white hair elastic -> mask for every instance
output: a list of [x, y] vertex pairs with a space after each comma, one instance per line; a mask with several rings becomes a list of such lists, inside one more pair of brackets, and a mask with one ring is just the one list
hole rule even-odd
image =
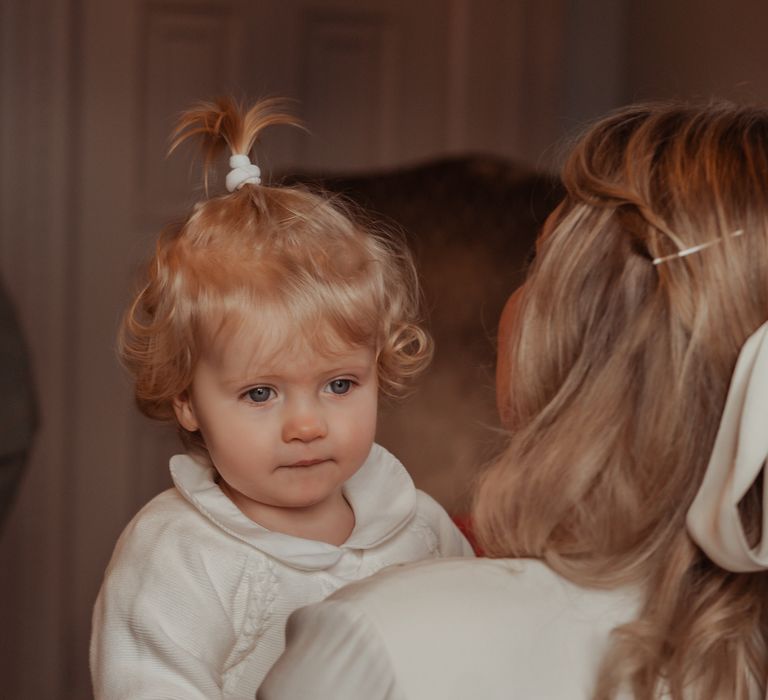
[[687, 528], [691, 536], [711, 560], [726, 570], [736, 572], [751, 572], [768, 570], [768, 488], [764, 482], [762, 488], [762, 532], [753, 548], [749, 546], [738, 508], [739, 503], [764, 469], [768, 458], [768, 431], [765, 426], [768, 415], [768, 321], [746, 340], [740, 352], [732, 378], [715, 442], [705, 474], [696, 496], [687, 514]]
[[247, 154], [233, 154], [229, 160], [230, 171], [226, 177], [226, 186], [228, 191], [231, 192], [241, 188], [245, 183], [261, 185], [261, 172], [259, 167], [251, 162]]
[[[656, 265], [673, 259], [685, 257], [725, 241], [725, 237], [722, 238], [717, 238], [710, 241], [687, 248], [684, 249], [672, 254], [652, 259], [652, 264]], [[740, 236], [745, 232], [742, 230], [736, 230], [728, 235], [727, 237], [735, 237]]]

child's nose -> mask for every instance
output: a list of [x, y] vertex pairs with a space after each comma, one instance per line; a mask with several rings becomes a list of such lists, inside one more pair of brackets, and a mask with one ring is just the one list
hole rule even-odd
[[327, 425], [320, 407], [313, 403], [302, 403], [288, 407], [283, 426], [283, 441], [288, 442], [294, 440], [308, 442], [325, 436], [327, 432]]

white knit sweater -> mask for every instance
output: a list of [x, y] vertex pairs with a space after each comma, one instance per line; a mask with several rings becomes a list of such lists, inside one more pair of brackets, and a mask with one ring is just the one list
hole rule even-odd
[[377, 444], [364, 465], [343, 487], [356, 516], [355, 528], [341, 547], [269, 531], [246, 518], [215, 484], [213, 469], [181, 454], [170, 460], [175, 487], [157, 496], [134, 517], [119, 539], [95, 605], [91, 645], [91, 667], [96, 699], [176, 698], [180, 699], [252, 698], [263, 677], [283, 650], [285, 621], [295, 608], [322, 600], [344, 584], [367, 576], [388, 565], [441, 556], [471, 556], [471, 548], [436, 501], [417, 489], [399, 461]]

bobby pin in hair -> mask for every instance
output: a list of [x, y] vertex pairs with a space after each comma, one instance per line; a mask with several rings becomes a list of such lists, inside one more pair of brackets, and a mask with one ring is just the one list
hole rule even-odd
[[[652, 264], [655, 266], [667, 261], [678, 258], [682, 258], [710, 247], [723, 241], [725, 237], [713, 239], [713, 240], [684, 249], [672, 254], [652, 259]], [[743, 230], [739, 229], [728, 235], [728, 237], [734, 237], [741, 236], [744, 232]]]

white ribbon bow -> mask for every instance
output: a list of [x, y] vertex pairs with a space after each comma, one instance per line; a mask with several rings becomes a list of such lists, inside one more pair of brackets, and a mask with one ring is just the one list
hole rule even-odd
[[745, 535], [738, 509], [738, 504], [763, 470], [768, 456], [768, 321], [747, 339], [740, 352], [732, 378], [725, 406], [708, 466], [701, 485], [687, 515], [687, 527], [691, 536], [712, 561], [724, 569], [735, 572], [754, 572], [768, 569], [768, 488], [763, 484], [763, 511], [762, 534], [756, 547], [750, 548]]
[[244, 154], [233, 154], [229, 160], [229, 165], [231, 169], [226, 178], [226, 186], [228, 191], [232, 192], [238, 189], [248, 182], [257, 185], [261, 184], [261, 172], [259, 167], [251, 162], [248, 156]]

